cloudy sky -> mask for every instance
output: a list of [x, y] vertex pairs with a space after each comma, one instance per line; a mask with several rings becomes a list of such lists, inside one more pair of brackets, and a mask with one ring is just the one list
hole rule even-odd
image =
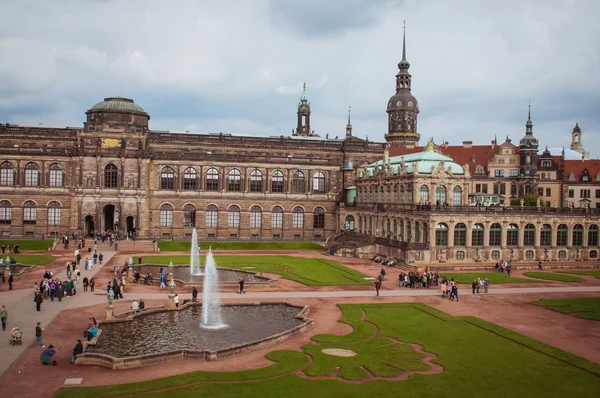
[[387, 128], [386, 103], [395, 90], [394, 77], [401, 57], [402, 21], [407, 19], [407, 52], [413, 76], [413, 93], [420, 102], [419, 129], [423, 144], [427, 137], [456, 144], [468, 139], [481, 144], [508, 136], [515, 142], [524, 135], [527, 107], [531, 99], [534, 133], [544, 146], [570, 146], [570, 133], [577, 117], [584, 132], [584, 144], [594, 157], [600, 157], [600, 60], [600, 2], [596, 0], [491, 0], [487, 1], [347, 0], [262, 0], [176, 1], [56, 0], [52, 1], [4, 0], [0, 2], [0, 120], [13, 123], [40, 122], [82, 126], [86, 110], [104, 97], [119, 95], [132, 98], [150, 114], [152, 129], [187, 129], [199, 131], [248, 132], [287, 136], [296, 125], [296, 106], [305, 80], [312, 107], [311, 125], [320, 135], [343, 136], [349, 104], [356, 135], [382, 141]]

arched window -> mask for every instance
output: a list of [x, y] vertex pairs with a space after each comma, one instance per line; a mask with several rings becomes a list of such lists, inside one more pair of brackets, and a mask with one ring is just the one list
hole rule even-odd
[[4, 200], [0, 201], [0, 224], [9, 225], [11, 224], [12, 214], [12, 203], [7, 200]]
[[447, 191], [445, 186], [444, 186], [441, 185], [436, 187], [436, 203], [438, 203], [442, 205], [447, 202], [446, 195]]
[[583, 243], [583, 226], [580, 224], [578, 224], [574, 226], [572, 234], [572, 246], [575, 247], [582, 247]]
[[184, 190], [189, 190], [193, 191], [197, 189], [197, 173], [195, 169], [191, 167], [189, 167], [184, 170], [183, 189]]
[[484, 228], [483, 224], [479, 223], [473, 225], [472, 230], [472, 246], [475, 247], [483, 247], [484, 243]]
[[500, 224], [499, 223], [495, 223], [491, 225], [489, 233], [489, 245], [492, 246], [500, 246], [501, 244], [501, 239], [502, 229]]
[[588, 246], [598, 246], [598, 226], [595, 224], [593, 224], [589, 226], [588, 235]]
[[206, 228], [216, 228], [218, 225], [218, 209], [216, 205], [208, 205], [206, 209], [206, 213], [205, 224]]
[[107, 188], [115, 188], [117, 187], [118, 177], [118, 170], [117, 166], [111, 163], [111, 164], [106, 165], [104, 169], [104, 187]]
[[173, 208], [171, 204], [165, 203], [160, 208], [160, 226], [163, 227], [172, 227], [173, 223]]
[[297, 229], [303, 229], [304, 227], [304, 211], [302, 207], [298, 206], [293, 209], [293, 211], [292, 228]]
[[394, 184], [393, 189], [393, 203], [397, 203], [399, 202], [399, 198], [398, 185], [396, 184]]
[[250, 173], [250, 182], [249, 191], [252, 192], [262, 192], [263, 180], [262, 172], [260, 170], [256, 169]]
[[399, 202], [400, 204], [404, 204], [405, 200], [405, 189], [404, 185], [401, 185], [400, 188], [400, 195]]
[[256, 205], [255, 205], [250, 208], [250, 228], [261, 228], [262, 224], [262, 210], [260, 206]]
[[306, 188], [305, 177], [303, 172], [299, 170], [298, 170], [294, 172], [294, 173], [292, 181], [292, 192], [296, 194], [301, 194], [305, 193]]
[[48, 225], [51, 226], [59, 226], [61, 222], [61, 204], [55, 201], [53, 201], [48, 204]]
[[406, 240], [405, 239], [404, 222], [404, 221], [402, 218], [400, 221], [399, 238], [402, 241]]
[[447, 247], [448, 245], [448, 228], [447, 224], [443, 223], [438, 223], [436, 226], [436, 247]]
[[39, 184], [39, 171], [38, 167], [35, 163], [31, 162], [30, 162], [26, 164], [25, 169], [25, 186], [31, 187], [40, 185]]
[[551, 247], [552, 245], [552, 229], [550, 225], [548, 224], [544, 224], [541, 229], [541, 231], [540, 246], [545, 247]]
[[429, 190], [427, 185], [422, 185], [420, 188], [420, 201], [424, 204], [429, 202]]
[[323, 229], [325, 224], [325, 211], [322, 207], [318, 207], [314, 209], [313, 218], [313, 228], [318, 229]]
[[52, 187], [62, 187], [64, 183], [63, 178], [63, 173], [62, 166], [58, 163], [54, 163], [50, 165], [49, 172], [49, 185]]
[[453, 189], [453, 205], [456, 206], [462, 206], [462, 188], [459, 186], [455, 186]]
[[277, 193], [281, 193], [284, 192], [284, 174], [280, 170], [276, 170], [272, 173], [271, 182], [271, 192]]
[[228, 210], [228, 228], [239, 228], [240, 222], [240, 208], [236, 205], [231, 205]]
[[192, 204], [187, 204], [183, 207], [184, 225], [184, 226], [189, 227], [195, 227], [196, 225], [196, 207]]
[[466, 225], [463, 223], [457, 223], [454, 228], [454, 246], [459, 247], [465, 247], [466, 245]]
[[394, 219], [393, 226], [393, 236], [396, 241], [398, 238], [398, 224], [396, 219]]
[[313, 193], [325, 193], [325, 175], [322, 171], [318, 171], [314, 174], [313, 179]]
[[535, 226], [532, 224], [528, 224], [525, 226], [524, 233], [524, 246], [534, 246], [535, 244]]
[[275, 229], [279, 229], [283, 228], [283, 208], [279, 206], [275, 206], [272, 210], [272, 228]]
[[567, 246], [567, 242], [568, 230], [567, 226], [564, 224], [560, 224], [557, 229], [557, 237], [556, 246], [559, 246], [563, 247]]
[[509, 224], [508, 228], [507, 229], [507, 243], [506, 243], [508, 247], [516, 247], [518, 246], [518, 242], [519, 228], [517, 224]]
[[412, 226], [411, 221], [407, 221], [406, 227], [406, 239], [409, 243], [410, 242], [412, 241]]
[[6, 161], [7, 162], [3, 162], [0, 166], [0, 185], [3, 186], [10, 186], [14, 185], [14, 169], [11, 163]]
[[413, 188], [412, 184], [408, 184], [407, 189], [406, 187], [407, 195], [407, 203], [412, 204], [413, 204], [414, 199], [413, 196]]
[[219, 189], [219, 173], [217, 169], [215, 168], [211, 168], [207, 170], [206, 181], [206, 191], [218, 191]]
[[239, 170], [237, 169], [231, 169], [228, 174], [228, 191], [234, 192], [238, 192], [241, 191], [241, 174]]
[[421, 226], [419, 222], [417, 222], [419, 221], [415, 222], [415, 242], [417, 243], [421, 242]]
[[29, 201], [24, 202], [23, 207], [23, 224], [26, 225], [34, 225], [36, 224], [37, 216], [37, 206], [34, 202], [29, 200]]
[[160, 189], [165, 190], [170, 190], [174, 189], [174, 169], [168, 166], [166, 166], [162, 168], [161, 173], [161, 180]]

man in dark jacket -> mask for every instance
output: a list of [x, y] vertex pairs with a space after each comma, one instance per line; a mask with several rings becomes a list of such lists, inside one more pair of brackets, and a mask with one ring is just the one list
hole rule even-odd
[[192, 292], [192, 302], [196, 302], [197, 300], [198, 292], [195, 286], [194, 285]]
[[81, 340], [77, 340], [77, 343], [74, 348], [71, 360], [71, 364], [74, 364], [75, 360], [77, 356], [78, 355], [83, 353], [83, 346]]
[[12, 290], [12, 286], [14, 279], [12, 273], [11, 273], [8, 278], [9, 290]]
[[36, 309], [37, 311], [41, 311], [41, 305], [43, 301], [43, 298], [41, 292], [37, 292], [36, 297], [35, 295], [34, 301], [36, 304]]

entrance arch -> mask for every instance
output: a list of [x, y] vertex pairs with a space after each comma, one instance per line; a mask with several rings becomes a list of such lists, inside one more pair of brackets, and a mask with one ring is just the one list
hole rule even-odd
[[355, 227], [355, 220], [354, 216], [350, 215], [348, 215], [345, 220], [345, 227], [346, 231], [354, 231]]
[[94, 235], [95, 227], [95, 221], [93, 216], [89, 215], [88, 214], [85, 218], [85, 228], [84, 232], [86, 236], [92, 236]]
[[128, 234], [131, 233], [133, 234], [135, 231], [135, 221], [133, 216], [127, 216], [125, 220], [126, 222], [126, 231]]
[[104, 230], [105, 231], [109, 230], [113, 232], [115, 225], [115, 206], [111, 204], [104, 206], [103, 210]]

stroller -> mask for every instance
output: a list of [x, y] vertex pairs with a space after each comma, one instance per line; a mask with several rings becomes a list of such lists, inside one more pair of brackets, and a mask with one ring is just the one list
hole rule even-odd
[[18, 327], [14, 327], [12, 330], [10, 344], [14, 346], [15, 345], [22, 345], [22, 333]]

